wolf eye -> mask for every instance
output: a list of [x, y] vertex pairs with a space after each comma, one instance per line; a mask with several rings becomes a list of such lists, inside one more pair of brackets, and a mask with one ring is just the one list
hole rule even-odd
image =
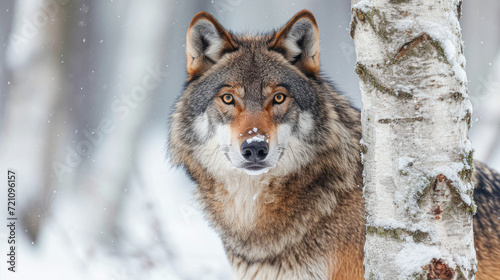
[[273, 102], [273, 104], [279, 104], [283, 103], [286, 98], [286, 96], [282, 93], [276, 93], [278, 94], [274, 95]]
[[225, 94], [221, 96], [221, 98], [224, 103], [229, 105], [230, 104], [234, 104], [234, 97], [230, 94]]

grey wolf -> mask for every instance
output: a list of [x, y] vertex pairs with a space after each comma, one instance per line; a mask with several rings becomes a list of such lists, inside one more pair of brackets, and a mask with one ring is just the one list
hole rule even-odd
[[[226, 31], [210, 13], [200, 12], [194, 16], [187, 32], [187, 82], [172, 114], [169, 135], [169, 153], [174, 164], [183, 166], [197, 185], [195, 195], [211, 224], [219, 234], [237, 279], [363, 279], [363, 249], [365, 237], [364, 202], [362, 194], [362, 166], [360, 158], [360, 113], [320, 74], [319, 53], [319, 31], [315, 18], [309, 11], [303, 10], [295, 15], [286, 25], [277, 31], [259, 35], [239, 35]], [[476, 168], [478, 213], [474, 222], [479, 261], [478, 279], [499, 279], [500, 241], [500, 210], [498, 200], [500, 193], [500, 176], [480, 163]]]

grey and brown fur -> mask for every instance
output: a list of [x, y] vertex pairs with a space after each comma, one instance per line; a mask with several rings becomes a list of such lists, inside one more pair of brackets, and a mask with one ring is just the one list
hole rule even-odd
[[[233, 34], [227, 31], [208, 13], [200, 12], [192, 19], [187, 36], [187, 60], [188, 80], [172, 115], [169, 136], [169, 150], [174, 163], [184, 166], [191, 178], [197, 183], [196, 196], [212, 225], [220, 235], [237, 279], [363, 279], [363, 249], [365, 237], [364, 204], [362, 193], [362, 170], [359, 141], [361, 137], [360, 112], [348, 103], [319, 72], [319, 32], [313, 15], [305, 10], [298, 13], [279, 31], [254, 36]], [[478, 213], [475, 220], [476, 246], [480, 249], [478, 279], [494, 279], [499, 276], [500, 245], [499, 241], [500, 213], [498, 200], [500, 180], [499, 175], [479, 163], [476, 168]], [[269, 142], [269, 155], [256, 167], [250, 167], [240, 154], [240, 146], [257, 134]], [[280, 92], [287, 96], [284, 102], [278, 104], [271, 100]], [[226, 93], [234, 97], [234, 103], [226, 104], [222, 99]]]

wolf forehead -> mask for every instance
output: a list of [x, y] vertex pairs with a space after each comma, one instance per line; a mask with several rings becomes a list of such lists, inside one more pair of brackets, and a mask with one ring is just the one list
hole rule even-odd
[[244, 93], [243, 101], [255, 104], [263, 103], [264, 99], [264, 88], [272, 86], [281, 86], [285, 87], [290, 95], [298, 106], [303, 110], [311, 110], [316, 102], [315, 87], [308, 79], [289, 66], [273, 59], [273, 53], [266, 54], [263, 52], [272, 52], [263, 48], [250, 47], [248, 48], [241, 48], [237, 51], [226, 56], [207, 74], [199, 79], [189, 83], [186, 89], [197, 102], [193, 104], [193, 112], [198, 114], [204, 112], [210, 103], [223, 87], [228, 86], [237, 86], [243, 89]]
[[265, 87], [280, 86], [285, 87], [293, 101], [301, 110], [312, 110], [318, 98], [317, 93], [322, 88], [318, 85], [319, 59], [319, 32], [313, 16], [307, 11], [301, 11], [280, 30], [258, 35], [238, 35], [227, 31], [209, 14], [205, 12], [198, 13], [193, 19], [188, 30], [186, 45], [188, 79], [183, 95], [197, 102], [192, 102], [190, 110], [194, 114], [200, 114], [205, 111], [214, 98], [224, 86], [237, 86], [244, 91], [243, 101], [255, 104], [261, 103], [265, 100], [264, 91]]
[[203, 75], [187, 82], [186, 93], [191, 93], [191, 97], [198, 101], [192, 105], [193, 113], [200, 114], [205, 111], [207, 107], [223, 86], [238, 86], [242, 88], [244, 92], [243, 101], [253, 103], [263, 103], [264, 91], [266, 87], [279, 85], [285, 87], [290, 95], [298, 106], [303, 110], [310, 110], [314, 107], [317, 97], [314, 93], [316, 89], [313, 81], [302, 73], [301, 73], [291, 64], [283, 58], [281, 54], [273, 50], [269, 50], [267, 46], [272, 35], [265, 36], [259, 35], [254, 36], [248, 35], [243, 36], [231, 35], [234, 41], [238, 42], [238, 49], [230, 53], [225, 54], [212, 68]]

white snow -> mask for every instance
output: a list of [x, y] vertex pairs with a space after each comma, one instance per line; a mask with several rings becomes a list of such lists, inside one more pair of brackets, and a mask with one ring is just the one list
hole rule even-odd
[[352, 6], [352, 9], [359, 9], [365, 12], [372, 9], [372, 5], [369, 0], [363, 0], [361, 1], [360, 1], [356, 4]]
[[[411, 276], [414, 274], [421, 273], [422, 267], [430, 263], [433, 258], [442, 258], [440, 250], [435, 246], [428, 246], [418, 243], [413, 243], [413, 239], [408, 238], [403, 248], [397, 255], [395, 259], [395, 263], [399, 271], [401, 271], [401, 274], [407, 277]], [[452, 266], [453, 262], [447, 262], [448, 265]]]
[[399, 158], [397, 163], [398, 165], [398, 170], [403, 173], [407, 173], [410, 172], [409, 167], [411, 165], [412, 165], [415, 159], [407, 156], [404, 156]]
[[265, 136], [258, 134], [260, 135], [257, 135], [251, 138], [246, 140], [247, 143], [249, 144], [253, 142], [263, 142], [265, 140]]

